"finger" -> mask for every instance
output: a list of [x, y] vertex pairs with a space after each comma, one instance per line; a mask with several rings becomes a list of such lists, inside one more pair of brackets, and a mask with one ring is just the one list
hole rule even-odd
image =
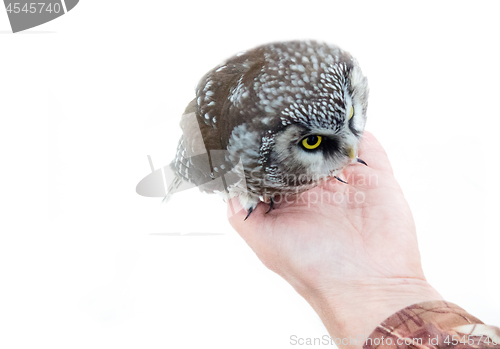
[[245, 220], [248, 212], [242, 207], [238, 198], [236, 197], [228, 201], [227, 209], [227, 213], [229, 222], [232, 226], [245, 241], [249, 243], [252, 238], [259, 234], [258, 228], [261, 223], [265, 219], [266, 205], [259, 204], [253, 211], [249, 217]]
[[375, 137], [374, 135], [367, 131], [365, 131], [363, 135], [359, 150], [358, 157], [363, 160], [367, 163], [369, 167], [380, 170], [388, 172], [392, 174], [393, 170], [386, 152], [380, 143]]

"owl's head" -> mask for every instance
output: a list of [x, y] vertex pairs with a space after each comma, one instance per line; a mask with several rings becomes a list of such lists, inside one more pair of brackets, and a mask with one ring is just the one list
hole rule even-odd
[[266, 182], [261, 187], [283, 190], [307, 186], [326, 176], [334, 175], [356, 160], [360, 139], [365, 128], [368, 93], [367, 79], [363, 75], [357, 61], [348, 53], [335, 46], [311, 41], [294, 41], [264, 45], [237, 55], [215, 69], [202, 82], [198, 98], [205, 99], [207, 95], [217, 97], [209, 91], [224, 91], [225, 101], [213, 99], [213, 110], [207, 103], [201, 113], [225, 137], [228, 151], [241, 159], [252, 184], [254, 179]]

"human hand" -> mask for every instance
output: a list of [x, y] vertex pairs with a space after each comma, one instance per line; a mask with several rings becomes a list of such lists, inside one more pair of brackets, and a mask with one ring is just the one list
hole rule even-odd
[[361, 335], [366, 338], [383, 320], [402, 308], [419, 302], [443, 299], [427, 282], [422, 269], [414, 222], [410, 209], [394, 176], [385, 151], [373, 135], [365, 131], [358, 156], [368, 163], [368, 167], [361, 164], [348, 166], [342, 173], [348, 184], [332, 179], [313, 189], [299, 195], [293, 200], [282, 200], [275, 210], [265, 213], [269, 207], [260, 203], [248, 219], [244, 221], [246, 213], [239, 204], [238, 200], [230, 200], [237, 214], [230, 214], [229, 222], [267, 267], [283, 277], [308, 301], [321, 318], [333, 338], [347, 338]]

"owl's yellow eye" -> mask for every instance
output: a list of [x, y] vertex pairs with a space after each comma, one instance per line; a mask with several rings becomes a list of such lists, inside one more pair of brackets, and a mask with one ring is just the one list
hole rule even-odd
[[316, 149], [320, 145], [322, 141], [322, 137], [318, 135], [310, 135], [302, 140], [302, 146], [306, 149], [311, 150]]
[[352, 105], [350, 113], [349, 120], [353, 117], [354, 113], [354, 108]]

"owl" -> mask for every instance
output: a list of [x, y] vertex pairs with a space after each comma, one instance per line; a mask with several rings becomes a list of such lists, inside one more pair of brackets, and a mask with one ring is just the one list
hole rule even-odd
[[182, 136], [179, 142], [175, 158], [170, 165], [171, 173], [167, 199], [175, 192], [190, 186], [196, 186], [204, 192], [222, 194], [227, 198], [238, 197], [243, 207], [248, 212], [246, 220], [260, 201], [269, 204], [271, 211], [276, 195], [300, 193], [316, 186], [323, 180], [336, 176], [348, 165], [365, 162], [357, 157], [359, 144], [366, 122], [368, 91], [367, 80], [354, 57], [337, 46], [313, 41], [289, 41], [271, 43], [238, 53], [207, 73], [196, 87], [196, 97], [188, 105], [181, 119]]

